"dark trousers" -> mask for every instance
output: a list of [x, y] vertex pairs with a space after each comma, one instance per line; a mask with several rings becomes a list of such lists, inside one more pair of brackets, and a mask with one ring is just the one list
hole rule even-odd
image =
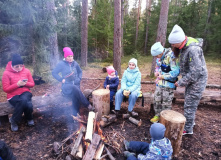
[[[142, 154], [145, 155], [149, 150], [149, 143], [137, 141], [130, 141], [129, 146], [129, 150], [138, 154]], [[136, 157], [131, 155], [131, 156], [128, 157], [127, 160], [138, 160]]]
[[16, 159], [9, 147], [6, 145], [4, 141], [0, 141], [0, 160], [2, 158], [4, 160], [16, 160]]
[[9, 100], [10, 104], [14, 107], [14, 112], [12, 117], [12, 121], [14, 121], [16, 123], [20, 122], [22, 117], [23, 112], [24, 114], [26, 119], [28, 120], [32, 120], [33, 118], [32, 111], [33, 113], [33, 107], [31, 99], [32, 98], [32, 94], [29, 92], [25, 92], [20, 95], [17, 95], [13, 97]]
[[88, 106], [90, 103], [89, 102], [83, 94], [80, 89], [80, 88], [75, 85], [71, 84], [65, 84], [65, 86], [63, 86], [62, 91], [65, 90], [65, 91], [69, 90], [70, 92], [70, 94], [69, 95], [63, 94], [66, 96], [68, 96], [72, 98], [73, 114], [75, 116], [77, 116], [77, 113], [79, 113], [80, 106], [81, 104], [85, 107], [89, 107]]

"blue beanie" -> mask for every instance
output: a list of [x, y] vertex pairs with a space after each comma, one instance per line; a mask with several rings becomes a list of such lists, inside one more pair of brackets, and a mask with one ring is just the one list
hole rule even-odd
[[163, 139], [164, 137], [164, 136], [166, 129], [164, 125], [160, 123], [155, 123], [151, 125], [150, 130], [150, 134], [154, 141], [157, 140]]
[[172, 30], [168, 38], [168, 40], [170, 44], [175, 44], [183, 42], [185, 39], [185, 34], [183, 30], [180, 26], [176, 25], [175, 25]]
[[152, 44], [151, 51], [151, 55], [154, 56], [160, 55], [164, 50], [164, 48], [161, 44], [160, 42], [156, 42], [153, 46]]
[[137, 68], [137, 59], [133, 58], [128, 62], [130, 63], [134, 63]]
[[19, 64], [23, 64], [23, 61], [20, 55], [18, 54], [13, 54], [12, 57], [12, 66], [18, 65]]

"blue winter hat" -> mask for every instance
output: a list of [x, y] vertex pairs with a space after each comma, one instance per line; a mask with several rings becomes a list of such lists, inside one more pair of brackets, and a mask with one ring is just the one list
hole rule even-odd
[[163, 139], [164, 137], [164, 136], [166, 129], [164, 125], [160, 123], [155, 123], [151, 125], [150, 130], [150, 134], [154, 141], [157, 140]]
[[183, 42], [185, 39], [185, 34], [182, 28], [176, 24], [173, 28], [168, 38], [169, 43], [171, 44], [175, 44]]
[[151, 51], [151, 55], [154, 56], [160, 55], [164, 50], [164, 48], [161, 44], [161, 42], [156, 42], [153, 46], [152, 44]]
[[130, 63], [134, 63], [137, 68], [137, 59], [133, 58], [129, 61], [128, 65]]

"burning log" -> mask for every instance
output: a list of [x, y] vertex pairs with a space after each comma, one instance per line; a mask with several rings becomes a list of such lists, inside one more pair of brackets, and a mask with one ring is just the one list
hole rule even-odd
[[94, 91], [93, 91], [92, 95], [93, 99], [93, 104], [96, 110], [98, 111], [97, 120], [100, 120], [103, 114], [104, 115], [108, 115], [110, 112], [110, 91], [106, 89], [99, 89]]
[[139, 127], [140, 127], [142, 123], [142, 122], [140, 118], [140, 121], [139, 121], [132, 117], [129, 117], [129, 121], [138, 126]]
[[100, 142], [100, 143], [94, 157], [95, 160], [99, 160], [100, 159], [103, 152], [104, 147], [104, 143], [102, 142]]
[[165, 137], [168, 137], [166, 138], [170, 139], [173, 149], [173, 155], [176, 156], [178, 155], [180, 148], [180, 147], [182, 140], [182, 136], [186, 119], [181, 113], [171, 110], [163, 110], [160, 114], [160, 123], [164, 124], [166, 128]]
[[75, 116], [72, 115], [73, 119], [81, 123], [86, 124], [88, 123], [84, 121]]
[[89, 112], [88, 121], [87, 125], [87, 129], [86, 133], [85, 138], [86, 141], [91, 142], [92, 138], [93, 130], [94, 126], [94, 122], [95, 116], [96, 116], [94, 112], [90, 111], [92, 112]]
[[76, 140], [73, 149], [72, 147], [71, 155], [75, 156], [77, 152], [82, 139], [83, 135], [85, 131], [85, 127], [81, 127], [80, 131]]
[[77, 158], [82, 159], [83, 155], [83, 147], [81, 142], [80, 144], [77, 151], [76, 156]]
[[96, 150], [101, 138], [98, 134], [93, 134], [93, 138], [90, 145], [89, 146], [82, 160], [92, 160], [95, 154]]

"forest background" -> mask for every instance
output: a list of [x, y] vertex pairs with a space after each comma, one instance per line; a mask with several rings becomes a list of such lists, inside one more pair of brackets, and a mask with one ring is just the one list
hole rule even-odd
[[[83, 67], [88, 66], [81, 64], [82, 50], [81, 41], [82, 33], [81, 24], [83, 16], [82, 7], [85, 0], [22, 0], [18, 1], [10, 0], [0, 0], [0, 67], [4, 68], [13, 53], [21, 53], [26, 65], [33, 69], [33, 74], [42, 77], [47, 80], [50, 80], [51, 71], [58, 60], [63, 58], [62, 48], [68, 46], [74, 51], [74, 59], [78, 61]], [[166, 37], [167, 37], [175, 24], [180, 25], [184, 30], [187, 36], [204, 38], [204, 46], [203, 46], [205, 57], [213, 62], [220, 63], [221, 37], [221, 0], [169, 0], [167, 28]], [[119, 56], [125, 61], [132, 57], [142, 60], [147, 60], [147, 63], [151, 63], [152, 59], [150, 52], [150, 46], [156, 42], [159, 19], [161, 7], [161, 0], [121, 0], [121, 53]], [[88, 6], [88, 41], [86, 62], [105, 62], [112, 64], [114, 60], [114, 8], [115, 10], [114, 0], [91, 0]], [[166, 38], [165, 47], [170, 47]]]

